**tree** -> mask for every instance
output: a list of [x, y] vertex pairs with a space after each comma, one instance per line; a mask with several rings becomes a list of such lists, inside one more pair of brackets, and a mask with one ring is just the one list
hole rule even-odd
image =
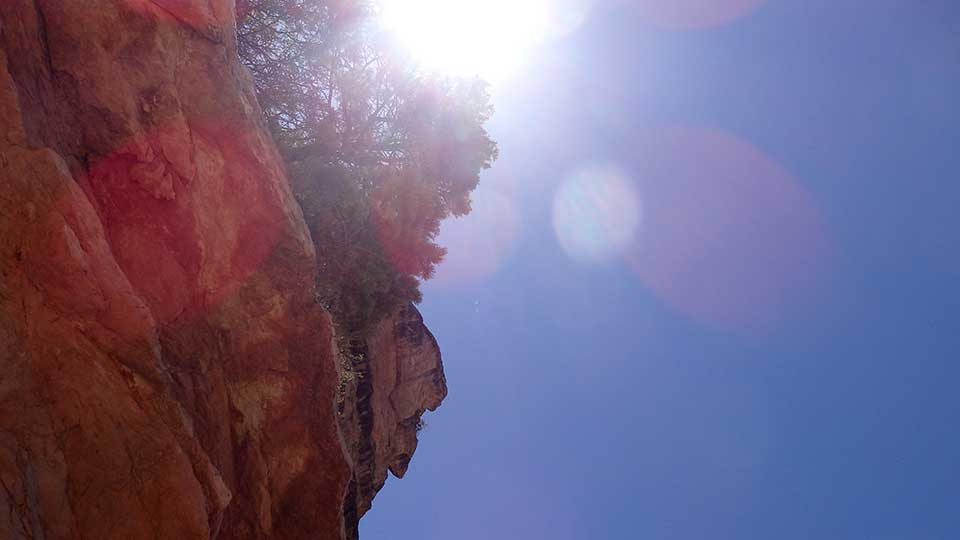
[[[335, 304], [384, 304], [419, 298], [417, 280], [431, 277], [445, 250], [435, 243], [441, 221], [449, 216], [461, 216], [470, 212], [470, 194], [478, 183], [481, 170], [488, 168], [497, 157], [497, 147], [483, 127], [492, 112], [485, 83], [479, 80], [448, 79], [420, 72], [377, 27], [375, 5], [362, 0], [239, 0], [238, 5], [238, 45], [241, 60], [253, 73], [258, 100], [285, 160], [314, 235], [321, 258], [348, 262], [342, 271], [323, 270], [321, 289], [342, 289], [355, 296], [349, 303], [341, 293]], [[374, 317], [383, 310], [350, 307], [349, 311]], [[371, 280], [356, 280], [349, 275], [364, 275]]]

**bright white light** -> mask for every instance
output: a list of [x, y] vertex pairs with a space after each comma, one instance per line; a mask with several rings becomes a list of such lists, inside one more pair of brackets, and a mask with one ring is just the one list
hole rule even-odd
[[500, 81], [521, 65], [530, 48], [545, 36], [549, 20], [548, 0], [382, 0], [382, 21], [386, 29], [394, 33], [402, 43], [425, 69], [460, 76], [479, 76], [491, 82]]

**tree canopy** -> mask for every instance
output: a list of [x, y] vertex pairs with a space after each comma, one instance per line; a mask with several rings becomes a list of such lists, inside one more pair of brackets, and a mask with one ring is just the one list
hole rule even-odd
[[320, 290], [325, 302], [356, 320], [374, 318], [397, 301], [419, 300], [418, 280], [430, 278], [445, 252], [436, 242], [441, 220], [470, 212], [470, 194], [477, 185], [481, 170], [488, 168], [497, 157], [497, 148], [483, 126], [493, 113], [484, 81], [447, 78], [423, 72], [378, 28], [376, 4], [355, 0], [240, 0], [237, 5], [239, 58], [253, 73], [258, 100], [287, 165], [321, 258]]

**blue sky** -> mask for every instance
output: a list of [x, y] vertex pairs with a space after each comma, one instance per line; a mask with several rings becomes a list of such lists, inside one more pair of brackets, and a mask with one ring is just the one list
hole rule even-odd
[[[960, 238], [957, 211], [960, 196], [960, 3], [948, 1], [768, 0], [749, 13], [722, 26], [677, 30], [651, 24], [631, 2], [597, 5], [576, 32], [541, 47], [522, 72], [495, 90], [497, 112], [489, 128], [501, 146], [501, 160], [483, 176], [476, 213], [444, 230], [451, 243], [450, 263], [426, 289], [421, 310], [442, 347], [451, 395], [428, 423], [406, 479], [390, 479], [360, 526], [365, 540], [582, 539], [720, 540], [952, 540], [960, 538], [960, 362]], [[555, 208], [563, 186], [578, 174], [615, 175], [614, 194], [601, 201], [615, 215], [626, 196], [637, 201], [637, 233], [601, 258], [572, 253], [557, 236]], [[608, 219], [587, 207], [584, 219]]]

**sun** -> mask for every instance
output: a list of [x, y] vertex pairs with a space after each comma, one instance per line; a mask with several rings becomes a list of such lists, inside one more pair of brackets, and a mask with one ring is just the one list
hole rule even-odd
[[548, 21], [547, 0], [383, 0], [381, 4], [381, 20], [385, 29], [395, 34], [399, 41], [425, 70], [466, 77], [478, 76], [490, 82], [502, 81], [520, 67], [534, 45], [544, 37]]

